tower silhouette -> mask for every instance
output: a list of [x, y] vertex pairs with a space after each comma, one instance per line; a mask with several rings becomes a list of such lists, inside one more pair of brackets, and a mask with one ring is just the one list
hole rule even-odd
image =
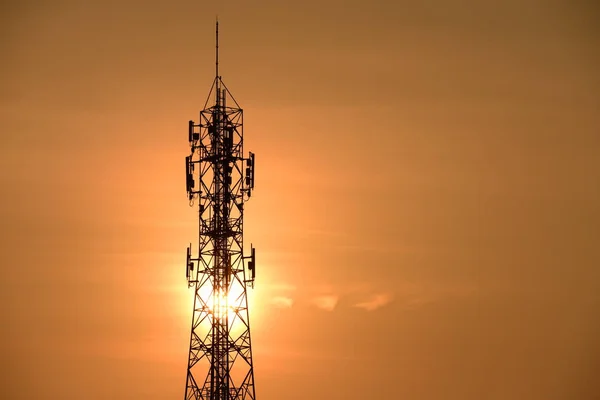
[[219, 24], [217, 20], [216, 25], [216, 75], [204, 107], [200, 112], [198, 124], [189, 120], [189, 140], [191, 152], [186, 158], [186, 188], [191, 207], [197, 203], [199, 218], [199, 236], [197, 250], [190, 244], [187, 250], [186, 275], [189, 287], [195, 290], [192, 318], [185, 393], [185, 400], [195, 399], [212, 400], [255, 399], [254, 377], [247, 294], [247, 287], [253, 287], [255, 275], [255, 249], [251, 246], [250, 255], [244, 255], [243, 234], [243, 215], [245, 202], [250, 198], [254, 185], [254, 153], [244, 158], [243, 145], [243, 112], [223, 82], [218, 70], [218, 42]]

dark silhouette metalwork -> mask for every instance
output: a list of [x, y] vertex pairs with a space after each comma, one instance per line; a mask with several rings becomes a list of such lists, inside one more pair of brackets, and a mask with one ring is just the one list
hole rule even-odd
[[[243, 239], [243, 214], [245, 202], [250, 198], [254, 185], [255, 154], [244, 157], [243, 146], [243, 112], [223, 82], [218, 71], [218, 20], [216, 26], [216, 76], [198, 122], [189, 121], [189, 138], [191, 153], [186, 159], [186, 188], [190, 205], [197, 203], [199, 212], [199, 238], [197, 252], [194, 256], [191, 243], [187, 250], [186, 275], [189, 287], [195, 290], [185, 394], [185, 400], [195, 399], [212, 400], [255, 399], [254, 377], [247, 295], [247, 287], [253, 287], [255, 275], [255, 249], [251, 246], [250, 255], [244, 256]], [[210, 99], [214, 99], [214, 104], [209, 106]]]

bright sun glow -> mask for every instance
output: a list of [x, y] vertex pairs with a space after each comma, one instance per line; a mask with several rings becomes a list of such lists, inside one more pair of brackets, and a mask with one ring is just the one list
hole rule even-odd
[[220, 290], [214, 291], [212, 287], [207, 284], [200, 289], [200, 296], [205, 305], [199, 306], [207, 308], [205, 310], [218, 319], [228, 318], [231, 323], [237, 313], [243, 305], [241, 303], [243, 290], [240, 285], [231, 285], [227, 294], [225, 290]]

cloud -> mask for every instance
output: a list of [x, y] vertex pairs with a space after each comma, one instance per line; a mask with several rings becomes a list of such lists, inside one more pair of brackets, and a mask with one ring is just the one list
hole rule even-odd
[[325, 296], [320, 296], [313, 298], [312, 303], [317, 306], [317, 307], [327, 311], [333, 311], [333, 310], [336, 306], [338, 302], [338, 296], [332, 295], [323, 295]]
[[358, 303], [353, 306], [364, 309], [368, 311], [372, 311], [381, 307], [382, 307], [391, 302], [392, 296], [383, 292], [382, 294], [377, 294], [373, 296], [370, 300], [364, 302]]
[[276, 296], [271, 299], [270, 304], [271, 304], [278, 308], [291, 308], [294, 302], [292, 298], [287, 297], [283, 296]]

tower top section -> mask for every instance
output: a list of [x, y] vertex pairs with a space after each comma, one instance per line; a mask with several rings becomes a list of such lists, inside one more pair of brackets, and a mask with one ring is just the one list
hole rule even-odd
[[[204, 105], [205, 110], [210, 108], [209, 104], [212, 98], [214, 102], [214, 107], [225, 107], [226, 103], [236, 109], [241, 109], [239, 105], [222, 80], [222, 78], [219, 74], [219, 21], [217, 16], [215, 23], [215, 76], [208, 96]], [[229, 101], [225, 102], [227, 98]]]

